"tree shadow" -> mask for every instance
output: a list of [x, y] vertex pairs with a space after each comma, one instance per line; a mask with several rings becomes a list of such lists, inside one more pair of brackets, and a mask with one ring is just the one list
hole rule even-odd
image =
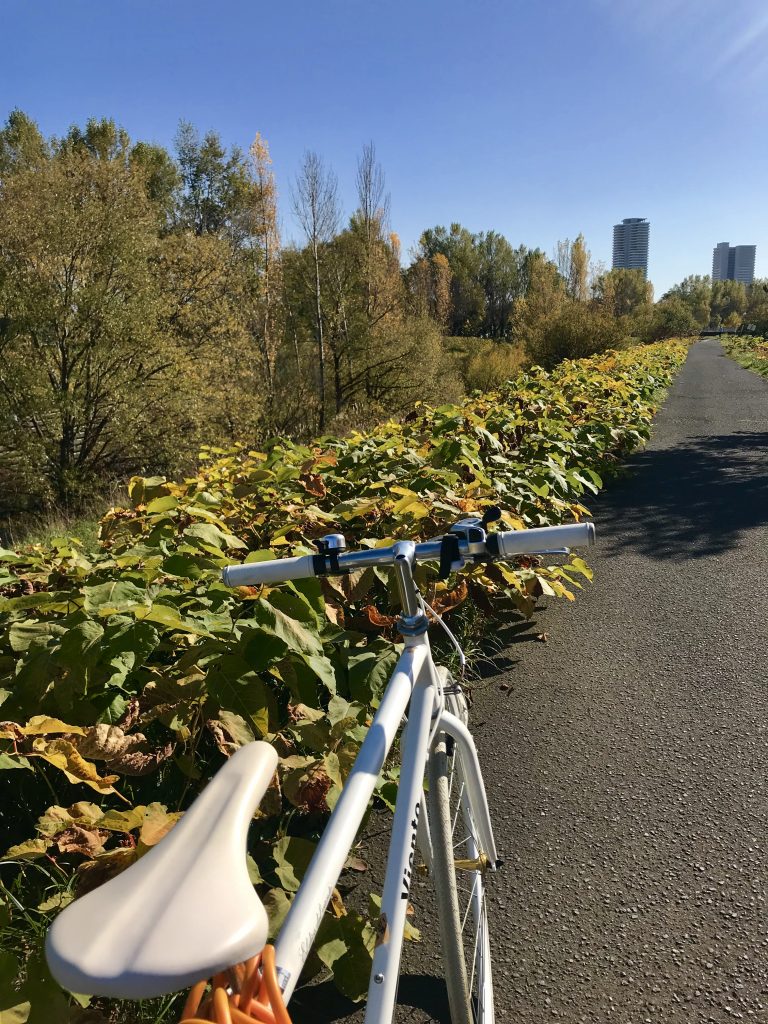
[[[631, 550], [659, 560], [684, 560], [716, 555], [739, 546], [747, 531], [766, 527], [768, 515], [768, 432], [739, 431], [731, 434], [697, 437], [671, 448], [646, 450], [634, 456], [628, 464], [629, 473], [591, 503], [598, 526], [598, 543], [611, 556]], [[600, 536], [600, 525], [611, 527]]]
[[[445, 984], [441, 978], [430, 975], [403, 973], [399, 980], [397, 1000], [399, 1019], [408, 1019], [407, 1008], [418, 1012], [418, 1020], [426, 1019], [438, 1024], [450, 1024], [451, 1019]], [[321, 1012], [323, 1021], [331, 1022], [362, 1019], [361, 1006], [344, 997], [336, 988], [331, 980], [297, 989], [292, 1000], [292, 1008], [309, 1010], [317, 1014]]]

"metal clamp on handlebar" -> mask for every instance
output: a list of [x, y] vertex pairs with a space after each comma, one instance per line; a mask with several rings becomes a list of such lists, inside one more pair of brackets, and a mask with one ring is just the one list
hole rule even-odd
[[438, 578], [441, 580], [448, 580], [451, 572], [463, 566], [463, 560], [460, 553], [459, 536], [455, 533], [448, 533], [442, 537], [440, 549], [440, 565]]
[[337, 575], [344, 574], [350, 571], [339, 567], [339, 554], [343, 554], [346, 550], [346, 541], [344, 536], [340, 534], [328, 534], [317, 542], [319, 553], [312, 556], [314, 576], [320, 576], [332, 574]]
[[[450, 527], [449, 533], [441, 539], [439, 579], [446, 580], [452, 571], [459, 570], [469, 561], [486, 561], [491, 535], [487, 534], [487, 526], [501, 517], [501, 510], [496, 506], [490, 506], [484, 510], [483, 518], [471, 517], [462, 520]], [[494, 541], [496, 555], [498, 555], [498, 541]]]

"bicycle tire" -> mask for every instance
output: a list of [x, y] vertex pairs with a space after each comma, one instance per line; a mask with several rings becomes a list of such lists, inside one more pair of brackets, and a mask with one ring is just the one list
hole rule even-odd
[[[436, 736], [429, 759], [427, 803], [432, 843], [433, 870], [445, 974], [452, 1024], [495, 1024], [490, 948], [487, 919], [485, 871], [481, 868], [460, 867], [457, 873], [456, 861], [478, 861], [481, 852], [471, 801], [463, 783], [461, 762], [449, 737], [442, 733]], [[459, 686], [445, 675], [444, 682], [447, 709], [467, 724], [467, 701]]]

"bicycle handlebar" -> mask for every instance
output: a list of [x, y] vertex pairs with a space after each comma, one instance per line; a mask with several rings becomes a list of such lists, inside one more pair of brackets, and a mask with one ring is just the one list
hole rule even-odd
[[[221, 572], [224, 584], [233, 587], [276, 583], [326, 575], [336, 575], [371, 566], [385, 566], [394, 564], [397, 544], [386, 547], [345, 551], [326, 551], [316, 555], [308, 555], [228, 566]], [[589, 522], [514, 531], [482, 532], [484, 541], [473, 541], [463, 534], [455, 534], [462, 564], [512, 558], [519, 554], [556, 553], [566, 554], [571, 547], [588, 546], [594, 543], [594, 525]], [[414, 560], [419, 562], [440, 560], [443, 543], [443, 537], [414, 545]]]

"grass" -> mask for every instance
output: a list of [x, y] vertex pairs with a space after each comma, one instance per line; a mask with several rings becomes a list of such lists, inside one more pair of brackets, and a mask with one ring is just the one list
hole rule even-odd
[[98, 532], [101, 519], [109, 507], [127, 503], [127, 492], [124, 486], [114, 486], [74, 513], [57, 507], [46, 511], [21, 513], [14, 515], [0, 516], [0, 547], [6, 547], [14, 550], [37, 545], [48, 547], [57, 539], [65, 538], [78, 540], [85, 551], [96, 551], [99, 546]]
[[94, 514], [71, 518], [59, 514], [15, 520], [8, 520], [0, 528], [3, 543], [14, 549], [19, 547], [38, 545], [49, 547], [55, 539], [64, 537], [78, 540], [86, 550], [95, 550], [98, 546], [98, 533], [100, 517]]
[[740, 336], [733, 336], [729, 338], [721, 337], [721, 343], [729, 355], [742, 366], [768, 379], [768, 340], [760, 337]]

